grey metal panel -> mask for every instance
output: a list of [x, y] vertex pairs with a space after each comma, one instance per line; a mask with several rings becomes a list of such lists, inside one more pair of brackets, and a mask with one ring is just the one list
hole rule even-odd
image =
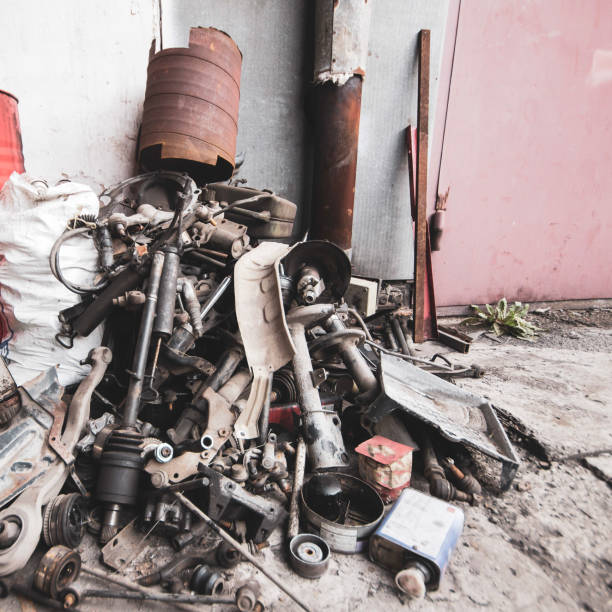
[[448, 0], [378, 0], [373, 3], [366, 75], [363, 89], [353, 229], [353, 265], [356, 274], [374, 278], [412, 280], [414, 275], [414, 247], [411, 221], [408, 164], [405, 131], [409, 124], [416, 125], [417, 103], [417, 52], [418, 32], [422, 29], [431, 29], [430, 121], [429, 128], [431, 143], [448, 6]]
[[306, 26], [309, 19], [309, 0], [258, 0], [254, 2], [238, 2], [230, 0], [162, 0], [162, 31], [164, 47], [187, 46], [190, 26], [212, 26], [227, 32], [238, 45], [243, 54], [237, 148], [237, 152], [246, 154], [245, 162], [237, 175], [248, 179], [248, 185], [257, 188], [268, 188], [297, 204], [302, 211], [310, 195], [310, 173], [304, 169], [309, 165], [309, 146], [304, 127], [304, 93], [311, 75], [306, 72], [305, 59], [313, 43], [307, 39]]

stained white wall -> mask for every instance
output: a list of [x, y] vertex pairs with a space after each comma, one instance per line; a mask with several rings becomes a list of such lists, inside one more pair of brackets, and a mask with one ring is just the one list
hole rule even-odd
[[[136, 141], [146, 83], [146, 70], [151, 42], [162, 33], [163, 47], [186, 46], [190, 26], [214, 26], [229, 32], [244, 53], [237, 151], [246, 153], [246, 161], [240, 173], [254, 187], [269, 188], [297, 203], [305, 218], [308, 214], [312, 176], [311, 155], [312, 118], [307, 116], [305, 99], [309, 89], [312, 27], [312, 0], [103, 0], [89, 2], [75, 0], [0, 0], [0, 87], [18, 96], [26, 167], [28, 173], [54, 181], [65, 175], [91, 185], [96, 191], [136, 173]], [[431, 65], [430, 132], [433, 125], [442, 44], [449, 0], [374, 0], [366, 81], [364, 85], [357, 176], [352, 259], [358, 274], [388, 278], [412, 278], [413, 255], [404, 128], [416, 120], [416, 47], [419, 28], [430, 28], [432, 45]]]
[[149, 48], [159, 29], [158, 0], [109, 0], [90, 2], [75, 0], [1, 0], [0, 5], [0, 89], [8, 91], [18, 97], [26, 172], [54, 182], [64, 175], [90, 185], [97, 191], [134, 173], [135, 147], [145, 87]]

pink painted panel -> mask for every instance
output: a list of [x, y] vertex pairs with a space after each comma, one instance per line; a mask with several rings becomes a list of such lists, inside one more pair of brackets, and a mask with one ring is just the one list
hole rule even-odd
[[438, 188], [440, 195], [449, 190], [445, 228], [440, 251], [433, 255], [437, 305], [450, 305], [489, 302], [503, 296], [524, 301], [612, 297], [612, 2], [608, 0], [493, 0], [463, 0], [461, 4]]

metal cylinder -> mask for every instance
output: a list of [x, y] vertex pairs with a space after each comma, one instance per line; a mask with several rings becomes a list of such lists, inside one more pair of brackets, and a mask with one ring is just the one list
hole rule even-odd
[[165, 247], [165, 257], [160, 282], [153, 332], [156, 336], [160, 336], [166, 339], [172, 335], [174, 324], [174, 318], [177, 287], [177, 282], [180, 265], [180, 257], [176, 247]]
[[187, 171], [199, 183], [228, 179], [232, 174], [235, 162], [242, 55], [234, 41], [222, 31], [212, 28], [192, 28], [190, 32], [189, 47], [166, 49], [155, 54], [149, 62], [139, 149], [140, 166], [149, 170], [160, 169]]
[[333, 412], [327, 412], [323, 410], [318, 390], [314, 387], [312, 379], [313, 370], [303, 325], [291, 325], [289, 327], [296, 351], [293, 360], [293, 365], [302, 415], [304, 436], [308, 450], [308, 457], [313, 471], [334, 469], [345, 467], [349, 464], [349, 459], [345, 449], [340, 428], [340, 419]]
[[[367, 393], [368, 397], [376, 393], [378, 389], [378, 383], [376, 378], [365, 359], [357, 347], [351, 343], [345, 343], [340, 351], [341, 357], [347, 368], [353, 376], [361, 393]], [[333, 314], [324, 325], [329, 332], [339, 332], [347, 328], [337, 315]]]
[[353, 76], [343, 85], [337, 86], [330, 81], [315, 87], [315, 114], [317, 121], [315, 132], [314, 178], [313, 187], [310, 238], [329, 240], [344, 250], [351, 249], [353, 214], [361, 102], [362, 80], [361, 76]]
[[153, 256], [148, 284], [146, 301], [142, 312], [138, 338], [134, 351], [131, 376], [125, 403], [122, 422], [123, 427], [130, 427], [135, 426], [139, 410], [146, 365], [153, 326], [153, 321], [155, 314], [160, 281], [164, 260], [164, 253], [157, 251]]
[[0, 189], [13, 171], [20, 173], [25, 171], [18, 111], [18, 99], [10, 93], [0, 90]]

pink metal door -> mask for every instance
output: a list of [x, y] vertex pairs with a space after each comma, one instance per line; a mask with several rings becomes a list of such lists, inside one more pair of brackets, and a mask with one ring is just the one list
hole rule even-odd
[[600, 298], [612, 298], [612, 2], [608, 0], [494, 0], [461, 0], [437, 194], [448, 194], [445, 228], [439, 252], [433, 255], [437, 305], [450, 305], [489, 302], [502, 296], [525, 301]]

